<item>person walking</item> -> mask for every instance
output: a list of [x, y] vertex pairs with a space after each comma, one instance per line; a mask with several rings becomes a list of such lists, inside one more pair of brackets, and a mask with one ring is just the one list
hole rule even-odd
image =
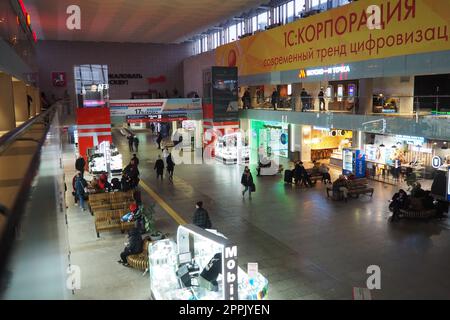
[[173, 182], [173, 176], [175, 164], [170, 153], [169, 154], [166, 159], [167, 169], [167, 171], [169, 175], [169, 181]]
[[78, 200], [80, 207], [83, 210], [81, 211], [86, 211], [85, 204], [85, 189], [86, 185], [81, 173], [80, 171], [77, 175], [75, 182], [75, 188], [76, 196]]
[[271, 103], [274, 110], [278, 109], [277, 108], [278, 102], [278, 93], [277, 89], [274, 89], [274, 90], [271, 97]]
[[82, 177], [84, 177], [84, 173], [86, 162], [84, 158], [84, 157], [81, 156], [77, 158], [75, 162], [75, 169], [80, 172]]
[[242, 97], [243, 107], [243, 109], [249, 109], [251, 102], [251, 98], [249, 89], [247, 88], [244, 93]]
[[133, 146], [134, 142], [134, 138], [133, 135], [130, 135], [126, 138], [128, 139], [129, 151], [132, 152], [134, 151]]
[[136, 163], [134, 159], [131, 159], [129, 164], [124, 168], [123, 173], [123, 182], [127, 187], [126, 189], [130, 188], [133, 189], [137, 187], [139, 183], [139, 176], [140, 174]]
[[320, 90], [319, 95], [318, 93], [319, 105], [319, 110], [322, 111], [326, 111], [325, 108], [325, 101], [324, 97], [323, 86]]
[[138, 152], [139, 142], [139, 140], [137, 136], [134, 136], [133, 142], [134, 144], [135, 151]]
[[308, 100], [308, 94], [305, 89], [306, 88], [302, 88], [302, 90], [300, 94], [302, 105], [302, 109], [301, 111], [303, 112], [308, 109], [309, 105], [308, 107], [309, 98]]
[[254, 184], [252, 175], [248, 166], [246, 166], [242, 175], [241, 179], [241, 183], [244, 187], [244, 189], [242, 192], [243, 199], [245, 196], [245, 194], [248, 190], [249, 192], [249, 199], [251, 199], [251, 192], [254, 192], [255, 190], [255, 186]]
[[156, 141], [158, 145], [158, 149], [161, 149], [162, 136], [161, 132], [159, 132], [157, 137]]
[[164, 161], [167, 165], [167, 157], [169, 156], [170, 152], [167, 146], [166, 146], [163, 151], [163, 153], [162, 151]]
[[193, 223], [195, 225], [199, 227], [204, 229], [208, 229], [212, 227], [212, 224], [210, 220], [208, 211], [207, 210], [203, 208], [203, 203], [204, 202], [200, 201], [196, 203], [196, 211], [194, 212]]
[[153, 136], [155, 131], [155, 126], [153, 122], [152, 122], [150, 126], [152, 134]]
[[154, 169], [155, 171], [156, 169], [157, 176], [157, 180], [160, 176], [162, 181], [163, 179], [164, 165], [164, 161], [162, 160], [160, 155], [158, 155], [158, 159], [155, 164]]

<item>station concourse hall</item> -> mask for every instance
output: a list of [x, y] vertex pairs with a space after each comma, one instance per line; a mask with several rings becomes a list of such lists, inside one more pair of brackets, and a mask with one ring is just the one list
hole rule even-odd
[[[2, 302], [16, 300], [147, 300], [168, 315], [189, 315], [190, 309], [198, 318], [221, 316], [219, 307], [237, 300], [258, 300], [258, 308], [243, 308], [235, 317], [275, 315], [277, 303], [286, 302], [286, 309], [300, 306], [298, 300], [450, 300], [450, 225], [449, 214], [450, 190], [450, 6], [448, 0], [246, 0], [226, 2], [215, 0], [164, 1], [88, 0], [9, 0], [0, 2], [0, 298]], [[168, 308], [158, 300], [177, 300]]]

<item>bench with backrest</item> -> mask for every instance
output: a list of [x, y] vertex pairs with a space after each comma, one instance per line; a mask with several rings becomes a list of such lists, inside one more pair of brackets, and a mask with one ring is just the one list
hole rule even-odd
[[424, 198], [416, 198], [410, 197], [410, 202], [409, 207], [404, 209], [400, 209], [400, 213], [399, 216], [400, 218], [421, 219], [428, 219], [432, 218], [436, 216], [436, 209], [434, 208], [425, 208], [423, 204], [423, 202]]
[[[351, 197], [359, 197], [359, 195], [364, 194], [369, 195], [372, 197], [374, 192], [374, 188], [368, 186], [368, 182], [366, 178], [361, 178], [359, 179], [349, 180], [348, 183], [348, 195]], [[333, 190], [332, 186], [328, 186], [326, 190], [327, 194], [327, 197], [331, 197], [336, 200], [342, 200], [343, 198], [343, 192], [340, 191], [337, 195], [333, 192]], [[330, 194], [331, 191], [331, 196]]]
[[95, 228], [97, 237], [100, 237], [100, 232], [103, 231], [119, 230], [123, 233], [128, 230], [134, 227], [134, 222], [121, 222], [121, 218], [126, 212], [121, 209], [116, 209], [112, 210], [99, 210], [94, 213], [95, 219]]
[[89, 194], [89, 204], [92, 214], [95, 218], [95, 227], [98, 238], [101, 231], [112, 230], [119, 229], [122, 233], [134, 226], [134, 222], [122, 222], [121, 217], [128, 212], [130, 204], [134, 202], [133, 197], [133, 191], [123, 192], [117, 192]]

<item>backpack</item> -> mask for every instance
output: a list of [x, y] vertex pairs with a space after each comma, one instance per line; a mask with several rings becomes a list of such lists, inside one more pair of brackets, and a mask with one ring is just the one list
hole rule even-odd
[[113, 190], [119, 190], [120, 192], [121, 188], [121, 183], [119, 179], [117, 178], [113, 178], [111, 181], [111, 185]]

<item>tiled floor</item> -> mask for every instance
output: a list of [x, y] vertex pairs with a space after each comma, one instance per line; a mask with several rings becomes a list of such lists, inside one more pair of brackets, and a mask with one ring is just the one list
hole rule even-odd
[[[352, 287], [365, 287], [368, 276], [365, 271], [369, 265], [378, 265], [381, 269], [381, 289], [372, 293], [373, 299], [450, 299], [450, 278], [445, 276], [450, 267], [450, 234], [448, 221], [401, 221], [393, 224], [388, 222], [389, 213], [387, 206], [395, 187], [372, 182], [375, 192], [373, 198], [362, 196], [347, 203], [332, 201], [326, 198], [325, 187], [320, 182], [312, 189], [297, 188], [284, 184], [281, 176], [255, 177], [257, 190], [252, 200], [242, 199], [240, 183], [242, 168], [236, 165], [176, 165], [174, 183], [157, 181], [153, 168], [157, 153], [153, 138], [144, 132], [137, 134], [141, 142], [139, 151], [141, 179], [161, 196], [171, 207], [187, 221], [191, 221], [196, 201], [202, 200], [210, 214], [214, 227], [238, 244], [240, 265], [245, 269], [246, 262], [259, 262], [260, 272], [269, 279], [269, 299], [352, 299]], [[69, 230], [74, 263], [82, 264], [86, 270], [86, 288], [76, 294], [76, 298], [95, 298], [99, 299], [120, 298], [146, 299], [149, 295], [147, 281], [143, 281], [141, 273], [116, 265], [117, 256], [123, 245], [124, 235], [104, 233], [99, 240], [95, 238], [92, 217], [74, 210], [69, 221]], [[158, 208], [157, 227], [174, 235], [177, 225], [162, 209]], [[113, 139], [127, 162], [130, 157], [126, 140], [115, 130]], [[143, 201], [153, 201], [145, 196]]]

